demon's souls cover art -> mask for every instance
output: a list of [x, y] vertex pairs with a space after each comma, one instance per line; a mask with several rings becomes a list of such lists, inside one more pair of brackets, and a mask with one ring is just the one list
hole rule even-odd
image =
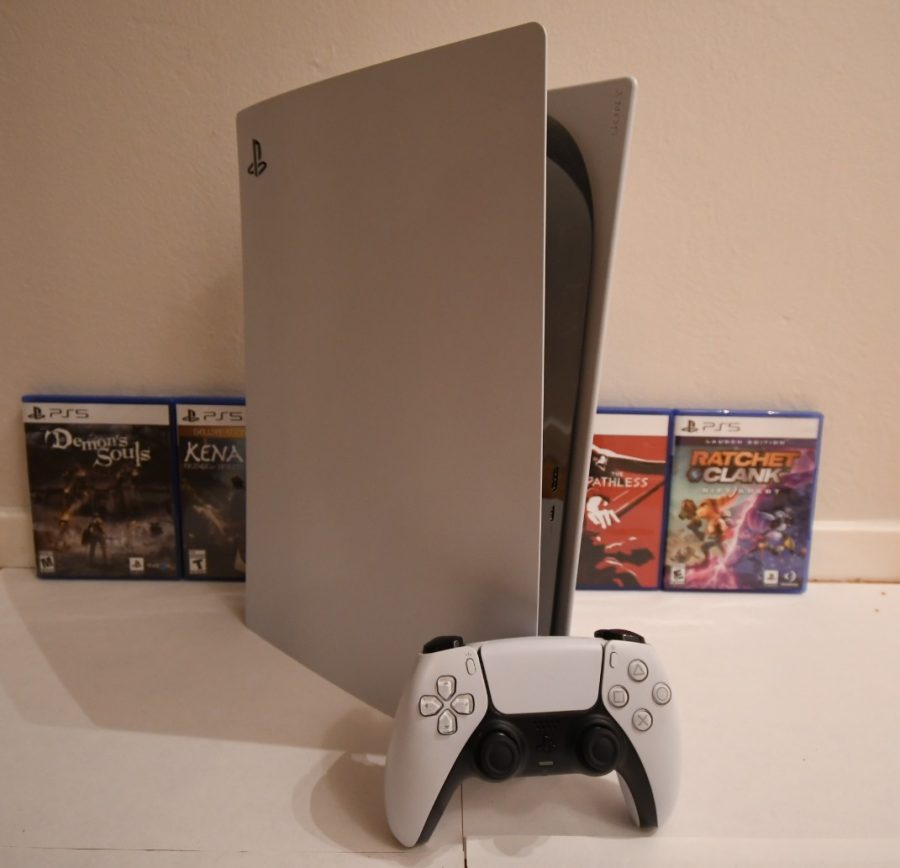
[[83, 402], [57, 401], [38, 397], [22, 399], [37, 570], [39, 576], [51, 578], [84, 577], [175, 577], [179, 574], [173, 500], [173, 461], [168, 406], [164, 403]]
[[659, 585], [662, 544], [662, 531], [665, 512], [669, 430], [671, 414], [665, 411], [639, 413], [600, 409], [595, 416], [576, 586], [583, 589], [656, 589]]
[[244, 579], [245, 569], [246, 461], [245, 438], [245, 408], [241, 403], [213, 404], [177, 403], [176, 407], [181, 503], [183, 560], [186, 578]]
[[670, 590], [727, 590], [800, 591], [807, 582], [821, 422], [819, 413], [746, 415], [726, 414], [680, 414], [675, 417], [673, 462], [666, 549], [665, 587]]

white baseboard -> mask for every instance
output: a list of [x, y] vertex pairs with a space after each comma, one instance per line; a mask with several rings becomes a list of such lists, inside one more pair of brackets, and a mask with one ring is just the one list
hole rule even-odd
[[[818, 580], [900, 581], [900, 521], [817, 521], [815, 525], [812, 552], [811, 576]], [[30, 515], [26, 509], [12, 507], [0, 507], [0, 567], [34, 567]]]
[[816, 521], [814, 527], [810, 576], [818, 580], [900, 581], [900, 521]]

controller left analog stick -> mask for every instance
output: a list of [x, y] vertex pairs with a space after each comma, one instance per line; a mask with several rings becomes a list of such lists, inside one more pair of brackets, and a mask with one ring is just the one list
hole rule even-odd
[[501, 730], [494, 730], [485, 734], [478, 748], [477, 757], [477, 763], [480, 770], [487, 778], [497, 781], [504, 780], [512, 776], [518, 770], [521, 760], [521, 751], [515, 739], [508, 733]]

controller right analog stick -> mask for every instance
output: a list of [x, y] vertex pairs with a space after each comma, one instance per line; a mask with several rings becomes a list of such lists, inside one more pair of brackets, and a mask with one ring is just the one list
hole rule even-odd
[[604, 725], [592, 725], [583, 732], [580, 743], [580, 754], [585, 765], [592, 771], [599, 774], [606, 774], [614, 769], [618, 760], [619, 750], [618, 742], [613, 732]]
[[521, 752], [519, 746], [509, 733], [499, 730], [494, 730], [486, 734], [479, 745], [477, 756], [478, 767], [487, 778], [498, 781], [511, 777], [518, 770], [521, 759]]

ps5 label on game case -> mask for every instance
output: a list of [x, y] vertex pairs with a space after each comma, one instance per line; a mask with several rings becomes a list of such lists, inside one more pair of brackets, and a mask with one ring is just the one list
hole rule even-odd
[[663, 521], [665, 514], [670, 415], [669, 411], [629, 411], [605, 410], [601, 408], [595, 416], [576, 586], [581, 589], [656, 589], [659, 585], [661, 562]]
[[222, 404], [178, 403], [176, 407], [181, 505], [182, 544], [186, 578], [244, 579], [245, 574], [246, 467], [245, 428], [246, 407], [242, 404], [232, 403]]
[[820, 414], [773, 414], [692, 413], [675, 415], [672, 467], [666, 547], [664, 587], [669, 590], [732, 590], [797, 591], [805, 587], [808, 574], [821, 422]]
[[175, 577], [179, 571], [174, 517], [172, 451], [168, 404], [148, 402], [54, 400], [38, 396], [22, 399], [37, 571], [39, 576], [60, 578], [83, 577]]

